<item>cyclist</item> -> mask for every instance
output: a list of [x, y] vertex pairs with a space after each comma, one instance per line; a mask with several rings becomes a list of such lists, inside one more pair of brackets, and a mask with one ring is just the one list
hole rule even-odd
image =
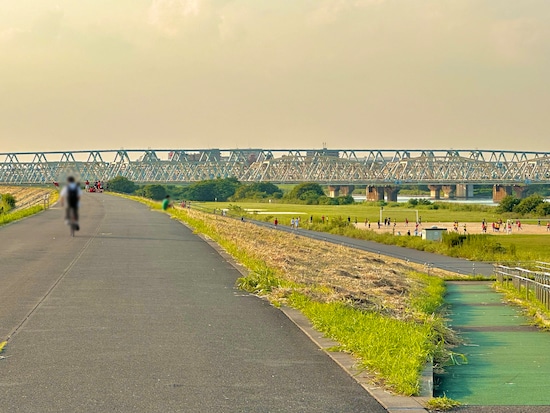
[[70, 175], [67, 179], [67, 184], [62, 190], [60, 194], [61, 206], [65, 207], [65, 221], [67, 225], [75, 224], [75, 230], [79, 231], [79, 226], [78, 221], [79, 217], [78, 212], [80, 200], [82, 193], [80, 186], [75, 180], [76, 179]]

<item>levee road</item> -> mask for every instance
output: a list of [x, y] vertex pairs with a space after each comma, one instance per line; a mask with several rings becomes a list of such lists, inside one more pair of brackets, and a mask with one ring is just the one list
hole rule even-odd
[[124, 199], [96, 194], [85, 195], [81, 211], [81, 231], [72, 239], [62, 221], [62, 210], [53, 209], [0, 229], [0, 341], [9, 340], [0, 365], [0, 410], [10, 412], [288, 412], [385, 412], [383, 408], [313, 343], [281, 312], [262, 300], [234, 288], [239, 273], [202, 239], [164, 214], [151, 212], [143, 205]]

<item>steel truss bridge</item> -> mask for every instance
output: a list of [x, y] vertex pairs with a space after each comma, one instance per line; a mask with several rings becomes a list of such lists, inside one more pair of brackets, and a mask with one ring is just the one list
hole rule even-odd
[[399, 150], [351, 149], [190, 149], [151, 149], [133, 150], [108, 150], [8, 153], [0, 153], [0, 184], [24, 185], [29, 184], [44, 184], [64, 180], [66, 176], [73, 175], [82, 180], [107, 181], [117, 176], [123, 176], [137, 183], [189, 183], [209, 179], [234, 177], [243, 182], [262, 182], [285, 183], [315, 182], [332, 185], [366, 185], [435, 184], [449, 185], [458, 184], [490, 184], [513, 185], [550, 183], [550, 152], [530, 152], [487, 150], [432, 150], [410, 149]]

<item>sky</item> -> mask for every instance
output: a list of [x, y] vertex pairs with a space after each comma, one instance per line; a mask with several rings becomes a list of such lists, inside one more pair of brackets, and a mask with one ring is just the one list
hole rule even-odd
[[550, 151], [550, 0], [65, 0], [0, 0], [0, 152], [138, 148], [303, 148], [396, 149], [497, 149]]

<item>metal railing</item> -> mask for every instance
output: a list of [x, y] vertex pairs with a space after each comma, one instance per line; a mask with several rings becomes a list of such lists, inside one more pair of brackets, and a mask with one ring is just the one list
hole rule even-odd
[[495, 275], [498, 282], [505, 284], [511, 283], [520, 292], [525, 292], [526, 299], [535, 298], [539, 301], [550, 311], [550, 272], [545, 271], [550, 269], [550, 264], [541, 262], [537, 262], [537, 266], [542, 271], [533, 271], [518, 267], [509, 267], [502, 265], [495, 265], [494, 270]]

